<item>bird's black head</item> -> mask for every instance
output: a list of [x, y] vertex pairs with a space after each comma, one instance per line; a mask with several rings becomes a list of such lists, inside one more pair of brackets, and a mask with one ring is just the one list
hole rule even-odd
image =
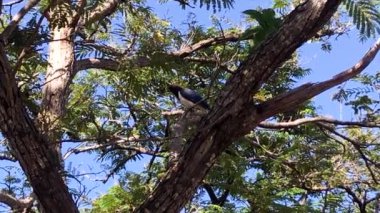
[[178, 98], [179, 98], [178, 95], [178, 91], [179, 93], [182, 89], [183, 91], [183, 88], [177, 85], [169, 85], [168, 87], [171, 92]]

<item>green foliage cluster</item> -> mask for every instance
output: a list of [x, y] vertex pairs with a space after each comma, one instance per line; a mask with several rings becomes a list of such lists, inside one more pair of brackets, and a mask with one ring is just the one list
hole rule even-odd
[[378, 93], [380, 78], [379, 80], [380, 75], [378, 73], [374, 74], [362, 74], [356, 77], [353, 81], [357, 86], [343, 86], [339, 87], [333, 96], [333, 100], [339, 101], [341, 103], [353, 109], [354, 113], [358, 116], [360, 120], [365, 120], [375, 122], [377, 122], [379, 118], [378, 117], [379, 108], [378, 106], [379, 102], [378, 97]]
[[256, 21], [257, 25], [247, 29], [242, 35], [242, 39], [250, 38], [254, 37], [253, 38], [254, 45], [256, 45], [263, 41], [267, 36], [274, 32], [278, 29], [281, 23], [281, 19], [276, 17], [276, 12], [272, 9], [265, 9], [263, 10], [247, 10], [243, 12], [245, 14], [249, 16], [250, 21]]
[[140, 175], [134, 174], [129, 174], [125, 177], [128, 181], [127, 186], [117, 185], [112, 187], [108, 192], [108, 193], [102, 196], [93, 203], [93, 207], [92, 212], [97, 213], [103, 213], [126, 212], [132, 212], [134, 208], [144, 200], [150, 190], [148, 185], [142, 184], [144, 181]]
[[348, 12], [349, 16], [353, 18], [353, 22], [360, 31], [360, 34], [364, 37], [373, 37], [380, 32], [380, 15], [378, 11], [379, 9], [379, 2], [371, 0], [344, 0], [343, 2]]

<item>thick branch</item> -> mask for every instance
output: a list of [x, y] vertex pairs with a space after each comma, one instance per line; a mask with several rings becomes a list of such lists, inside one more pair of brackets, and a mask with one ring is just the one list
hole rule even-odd
[[219, 200], [216, 195], [210, 184], [205, 183], [202, 185], [203, 187], [206, 191], [210, 198], [212, 204], [218, 204], [219, 202]]
[[380, 38], [361, 59], [352, 67], [334, 76], [330, 79], [319, 83], [308, 83], [300, 86], [275, 98], [270, 100], [263, 103], [258, 106], [260, 112], [260, 116], [265, 117], [269, 117], [281, 112], [288, 110], [327, 90], [344, 82], [352, 78], [361, 72], [372, 62], [380, 48]]
[[10, 207], [13, 211], [14, 212], [27, 212], [28, 209], [32, 207], [34, 200], [32, 197], [30, 197], [22, 199], [18, 199], [15, 197], [3, 191], [0, 191], [0, 203], [2, 203]]
[[119, 70], [121, 64], [116, 61], [111, 59], [93, 58], [87, 58], [89, 59], [84, 59], [76, 61], [74, 69], [76, 73], [77, 72], [81, 70], [92, 69], [92, 68], [99, 69], [104, 69], [108, 70], [115, 71]]
[[[228, 189], [224, 191], [222, 195], [219, 198], [217, 197], [215, 192], [210, 184], [204, 183], [202, 186], [206, 191], [210, 198], [212, 204], [216, 205], [223, 206], [226, 201], [229, 194], [229, 190]], [[228, 182], [230, 185], [232, 181], [228, 181]]]

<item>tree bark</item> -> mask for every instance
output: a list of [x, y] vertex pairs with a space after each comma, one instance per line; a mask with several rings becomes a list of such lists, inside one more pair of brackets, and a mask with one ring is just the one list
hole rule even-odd
[[[0, 47], [0, 129], [9, 142], [10, 147], [18, 160], [30, 183], [42, 209], [39, 210], [44, 213], [55, 212], [79, 212], [62, 177], [63, 173], [60, 158], [60, 144], [58, 140], [60, 136], [58, 130], [59, 120], [64, 113], [65, 106], [68, 93], [68, 88], [72, 78], [72, 73], [74, 61], [74, 48], [72, 35], [75, 23], [71, 23], [66, 26], [52, 26], [52, 41], [49, 45], [49, 64], [46, 76], [46, 82], [43, 89], [43, 98], [40, 112], [36, 121], [32, 120], [27, 112], [20, 96], [14, 71], [11, 69], [2, 43]], [[7, 34], [1, 34], [2, 39], [6, 38]], [[56, 5], [56, 1], [51, 5]]]
[[58, 27], [52, 29], [52, 40], [49, 44], [49, 53], [48, 66], [45, 79], [45, 84], [43, 90], [43, 97], [41, 110], [38, 116], [38, 126], [43, 135], [47, 136], [52, 145], [51, 147], [56, 156], [57, 160], [62, 164], [61, 155], [61, 144], [59, 140], [62, 134], [59, 130], [60, 119], [65, 113], [67, 98], [69, 94], [69, 86], [73, 77], [74, 63], [75, 59], [74, 54], [74, 47], [73, 36], [74, 28], [70, 26]]
[[9, 142], [11, 148], [28, 178], [35, 194], [46, 212], [63, 213], [78, 211], [65, 183], [62, 178], [60, 171], [60, 165], [56, 160], [56, 156], [49, 147], [48, 141], [42, 136], [29, 116], [22, 102], [19, 91], [16, 84], [16, 80], [5, 54], [4, 50], [4, 46], [0, 43], [0, 129]]
[[309, 0], [294, 9], [288, 16], [278, 31], [264, 41], [248, 58], [239, 68], [236, 73], [227, 83], [217, 100], [216, 105], [206, 118], [202, 120], [194, 137], [189, 141], [189, 145], [181, 154], [179, 161], [171, 168], [150, 197], [138, 208], [135, 212], [178, 212], [192, 196], [194, 192], [217, 158], [234, 140], [248, 133], [267, 117], [260, 115], [252, 99], [253, 95], [284, 61], [286, 61], [297, 48], [313, 36], [331, 17], [336, 10], [341, 1], [337, 0]]

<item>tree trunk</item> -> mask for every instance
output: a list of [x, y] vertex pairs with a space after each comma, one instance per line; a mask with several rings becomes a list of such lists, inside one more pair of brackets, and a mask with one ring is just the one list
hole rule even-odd
[[0, 43], [0, 128], [2, 132], [7, 139], [12, 150], [29, 180], [35, 194], [46, 212], [62, 213], [73, 212], [77, 212], [77, 208], [60, 173], [60, 166], [56, 159], [56, 154], [49, 148], [49, 144], [45, 137], [40, 134], [24, 107], [16, 84], [16, 80], [5, 54], [4, 47]]
[[49, 51], [48, 68], [46, 74], [45, 84], [43, 90], [43, 97], [41, 109], [38, 119], [38, 123], [41, 133], [48, 137], [49, 141], [53, 142], [52, 148], [56, 154], [58, 161], [62, 162], [61, 159], [61, 144], [59, 140], [62, 134], [59, 130], [59, 123], [61, 118], [65, 113], [65, 109], [69, 92], [69, 88], [73, 75], [74, 59], [75, 61], [74, 52], [74, 43], [72, 34], [74, 30], [72, 27], [57, 27], [52, 30], [52, 40], [49, 44]]
[[189, 142], [189, 146], [182, 152], [178, 163], [171, 168], [152, 194], [136, 211], [157, 213], [164, 212], [179, 212], [188, 201], [219, 155], [236, 139], [248, 133], [260, 122], [269, 116], [262, 116], [254, 104], [252, 96], [283, 62], [287, 60], [296, 49], [314, 35], [331, 17], [336, 10], [341, 1], [337, 0], [307, 0], [287, 16], [281, 28], [266, 40], [248, 57], [247, 61], [240, 66], [236, 74], [230, 79], [221, 93], [214, 108], [199, 126], [196, 134]]

